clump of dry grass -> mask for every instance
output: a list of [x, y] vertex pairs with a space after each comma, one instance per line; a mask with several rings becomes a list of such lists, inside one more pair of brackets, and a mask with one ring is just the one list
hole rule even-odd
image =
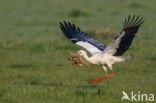
[[78, 53], [70, 53], [70, 58], [67, 59], [73, 64], [75, 64], [79, 66], [83, 66], [81, 57], [80, 56]]

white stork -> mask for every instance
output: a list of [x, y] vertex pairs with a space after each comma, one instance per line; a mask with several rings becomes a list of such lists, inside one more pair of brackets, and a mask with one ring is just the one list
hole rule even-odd
[[[103, 68], [106, 76], [98, 79], [92, 80], [89, 82], [88, 83], [96, 82], [97, 83], [103, 79], [105, 79], [114, 76], [114, 73], [112, 69], [112, 64], [119, 62], [122, 62], [127, 61], [131, 59], [131, 56], [122, 56], [128, 49], [130, 46], [139, 28], [144, 21], [140, 16], [134, 16], [136, 15], [131, 16], [129, 15], [127, 19], [125, 19], [124, 25], [122, 30], [120, 34], [107, 46], [104, 45], [98, 41], [92, 38], [85, 33], [81, 31], [79, 27], [77, 27], [69, 22], [60, 23], [60, 27], [65, 36], [73, 42], [73, 43], [78, 45], [84, 48], [90, 53], [93, 55], [90, 57], [89, 58], [85, 50], [79, 50], [78, 53], [81, 56], [87, 61], [92, 64], [102, 65]], [[112, 74], [110, 75], [107, 74], [107, 70], [106, 65], [110, 68]]]

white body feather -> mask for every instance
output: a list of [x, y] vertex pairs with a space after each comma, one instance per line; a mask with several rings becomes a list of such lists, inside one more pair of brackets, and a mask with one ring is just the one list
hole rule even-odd
[[113, 56], [109, 54], [105, 53], [107, 54], [99, 53], [98, 53], [90, 57], [88, 57], [86, 52], [82, 50], [81, 50], [77, 53], [81, 53], [79, 54], [90, 63], [93, 64], [98, 64], [96, 65], [101, 64], [101, 65], [110, 64], [111, 65], [117, 62], [120, 62], [125, 61], [123, 57], [117, 56]]

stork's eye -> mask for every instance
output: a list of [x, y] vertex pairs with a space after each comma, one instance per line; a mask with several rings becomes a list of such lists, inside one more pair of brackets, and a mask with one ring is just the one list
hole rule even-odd
[[78, 52], [78, 54], [81, 54], [83, 52]]

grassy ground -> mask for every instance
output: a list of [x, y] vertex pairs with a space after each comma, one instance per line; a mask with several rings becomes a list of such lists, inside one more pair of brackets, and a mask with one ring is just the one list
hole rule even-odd
[[[133, 90], [136, 94], [139, 90], [142, 93], [152, 93], [156, 94], [156, 41], [156, 36], [155, 31], [156, 25], [155, 21], [156, 15], [155, 13], [156, 9], [156, 1], [152, 0], [144, 0], [140, 1], [132, 0], [127, 1], [123, 0], [76, 0], [16, 0], [12, 1], [8, 0], [0, 0], [0, 103], [120, 103], [123, 90], [129, 93]], [[70, 52], [75, 52], [81, 48], [74, 45], [62, 35], [61, 30], [60, 32], [58, 21], [69, 20], [79, 26], [85, 31], [109, 27], [113, 32], [119, 33], [122, 28], [124, 18], [133, 13], [143, 16], [145, 18], [145, 22], [139, 31], [131, 47], [126, 54], [132, 54], [134, 57], [132, 61], [113, 65], [115, 75], [113, 78], [101, 81], [99, 84], [87, 84], [89, 80], [104, 76], [103, 69], [99, 66], [88, 66], [80, 67], [73, 65], [71, 65], [67, 59]], [[114, 36], [107, 38], [101, 38], [101, 36], [93, 36], [107, 45]]]

